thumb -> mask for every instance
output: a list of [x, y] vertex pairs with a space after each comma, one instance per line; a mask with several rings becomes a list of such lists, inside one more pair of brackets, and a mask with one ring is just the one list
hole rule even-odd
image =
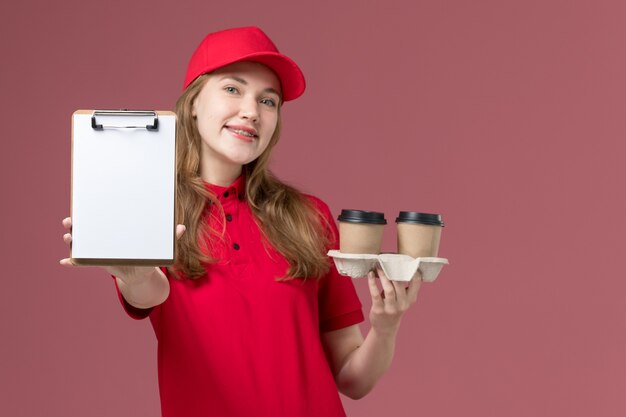
[[180, 224], [176, 226], [176, 238], [179, 239], [180, 239], [185, 232], [186, 230], [186, 226], [181, 224]]

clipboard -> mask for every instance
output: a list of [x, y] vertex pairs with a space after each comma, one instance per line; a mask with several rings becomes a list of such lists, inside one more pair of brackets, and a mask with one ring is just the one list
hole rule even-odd
[[162, 266], [174, 264], [175, 254], [176, 135], [176, 114], [168, 111], [120, 110], [77, 110], [72, 117], [71, 209], [72, 225], [71, 262], [77, 265], [129, 265]]

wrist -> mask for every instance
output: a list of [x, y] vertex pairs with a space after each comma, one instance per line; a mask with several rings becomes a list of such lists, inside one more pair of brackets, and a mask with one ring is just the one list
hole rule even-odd
[[131, 270], [122, 272], [115, 277], [119, 278], [126, 286], [131, 287], [138, 286], [146, 284], [148, 282], [158, 278], [160, 270], [155, 266], [154, 268], [134, 268]]
[[142, 272], [135, 271], [131, 274], [126, 274], [125, 278], [117, 277], [119, 290], [126, 301], [133, 306], [139, 308], [148, 308], [160, 304], [166, 300], [169, 294], [169, 284], [166, 276], [162, 273], [160, 269], [155, 267], [152, 272], [148, 268], [144, 267]]
[[372, 325], [370, 332], [371, 332], [373, 336], [386, 339], [391, 339], [395, 340], [400, 326], [400, 321], [392, 325], [384, 326], [378, 326]]

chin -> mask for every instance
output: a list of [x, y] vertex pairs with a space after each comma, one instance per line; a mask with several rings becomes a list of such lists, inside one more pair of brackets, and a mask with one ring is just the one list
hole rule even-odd
[[228, 158], [233, 164], [242, 165], [242, 166], [248, 164], [252, 162], [258, 158], [258, 156], [250, 157], [252, 156], [240, 157], [236, 157], [232, 156], [234, 157]]

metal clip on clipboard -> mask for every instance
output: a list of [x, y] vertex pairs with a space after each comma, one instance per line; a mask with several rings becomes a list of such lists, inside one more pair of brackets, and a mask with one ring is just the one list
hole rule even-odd
[[[122, 109], [120, 110], [95, 110], [91, 118], [91, 126], [94, 130], [113, 129], [145, 129], [149, 131], [158, 131], [159, 121], [157, 112], [148, 110], [128, 110]], [[124, 116], [147, 117], [154, 117], [153, 125], [110, 125], [98, 124], [95, 119], [99, 116]]]

